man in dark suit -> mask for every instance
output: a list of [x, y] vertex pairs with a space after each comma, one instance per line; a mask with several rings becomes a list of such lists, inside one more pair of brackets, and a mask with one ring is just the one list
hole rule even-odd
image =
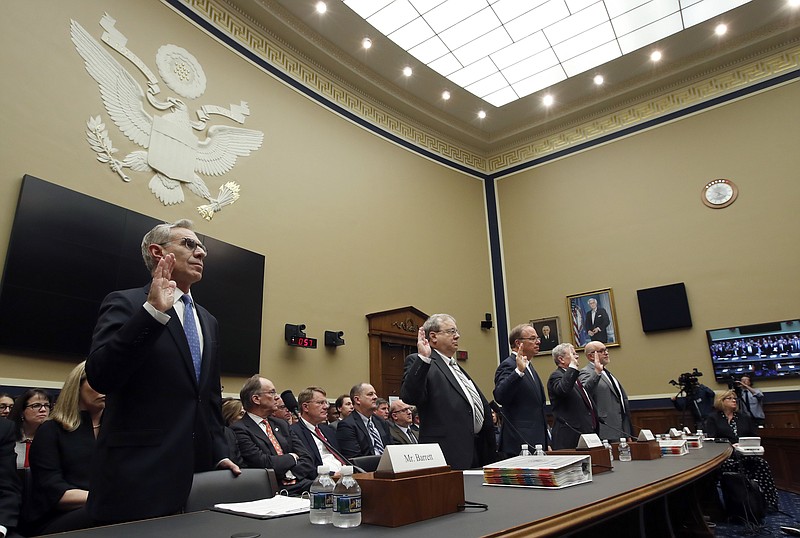
[[552, 431], [552, 445], [553, 449], [576, 448], [581, 433], [596, 433], [597, 423], [594, 404], [579, 379], [578, 354], [571, 344], [561, 343], [553, 349], [552, 354], [557, 368], [551, 375], [548, 381], [548, 391], [555, 421]]
[[316, 474], [316, 468], [310, 455], [296, 433], [290, 431], [289, 424], [284, 420], [273, 416], [277, 410], [279, 396], [272, 382], [258, 375], [254, 375], [246, 381], [240, 392], [240, 398], [246, 412], [245, 416], [231, 427], [235, 433], [244, 464], [247, 468], [266, 468], [274, 470], [282, 489], [286, 489], [292, 495], [297, 495], [308, 490]]
[[336, 430], [337, 439], [343, 455], [349, 459], [362, 456], [381, 455], [385, 449], [385, 445], [392, 444], [388, 424], [375, 413], [377, 406], [377, 395], [373, 386], [367, 383], [361, 383], [351, 387], [350, 396], [355, 410], [340, 422]]
[[400, 399], [393, 401], [390, 407], [390, 412], [391, 422], [389, 423], [390, 433], [393, 440], [394, 444], [414, 444], [418, 443], [417, 435], [411, 427], [412, 421], [412, 408]]
[[341, 453], [336, 436], [336, 430], [327, 424], [327, 414], [330, 406], [326, 398], [326, 392], [320, 387], [309, 387], [300, 392], [297, 398], [300, 414], [299, 421], [291, 425], [290, 429], [300, 438], [313, 460], [313, 466], [327, 465], [329, 469], [338, 475], [342, 465], [348, 464], [335, 452]]
[[559, 343], [557, 335], [553, 333], [549, 325], [542, 325], [542, 331], [541, 340], [539, 348], [540, 351], [550, 351]]
[[496, 442], [491, 412], [487, 400], [469, 376], [456, 363], [454, 356], [458, 348], [459, 332], [454, 318], [446, 314], [435, 314], [429, 318], [418, 331], [417, 352], [406, 357], [401, 392], [401, 400], [417, 406], [421, 422], [420, 443], [439, 443], [447, 462], [453, 469], [460, 470], [479, 467], [496, 460]]
[[589, 342], [585, 347], [584, 352], [589, 362], [580, 372], [579, 378], [586, 390], [592, 395], [596, 408], [599, 424], [598, 434], [600, 438], [614, 441], [633, 434], [629, 414], [629, 404], [627, 395], [619, 380], [608, 371], [607, 366], [610, 361], [609, 352], [605, 344], [598, 342]]
[[90, 516], [99, 522], [117, 522], [178, 513], [187, 499], [195, 472], [226, 468], [238, 475], [240, 470], [228, 457], [228, 449], [223, 431], [217, 321], [209, 312], [194, 302], [190, 292], [191, 285], [201, 280], [207, 251], [192, 230], [192, 221], [182, 220], [174, 223], [157, 225], [142, 240], [142, 255], [152, 278], [151, 284], [143, 288], [113, 292], [103, 300], [86, 365], [86, 373], [91, 386], [107, 396], [102, 427], [98, 436], [87, 506]]
[[509, 335], [509, 342], [513, 350], [511, 355], [500, 363], [495, 374], [494, 398], [503, 408], [503, 423], [501, 429], [499, 451], [507, 457], [518, 455], [522, 444], [528, 444], [532, 450], [537, 443], [546, 449], [549, 445], [546, 419], [544, 407], [546, 402], [543, 384], [535, 370], [530, 364], [529, 357], [533, 357], [539, 350], [539, 338], [535, 329], [529, 324], [522, 324], [513, 328]]
[[595, 298], [589, 298], [588, 303], [590, 310], [586, 313], [584, 326], [591, 340], [606, 343], [608, 342], [608, 336], [607, 329], [610, 323], [610, 319], [605, 309], [599, 308]]
[[21, 503], [21, 485], [16, 466], [14, 423], [4, 418], [0, 418], [0, 538], [5, 537], [11, 530], [17, 526]]

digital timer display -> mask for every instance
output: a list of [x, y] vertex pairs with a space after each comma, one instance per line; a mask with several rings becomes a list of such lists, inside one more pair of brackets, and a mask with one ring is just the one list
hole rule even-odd
[[288, 340], [288, 345], [296, 347], [316, 349], [317, 347], [317, 338], [301, 337], [293, 337]]

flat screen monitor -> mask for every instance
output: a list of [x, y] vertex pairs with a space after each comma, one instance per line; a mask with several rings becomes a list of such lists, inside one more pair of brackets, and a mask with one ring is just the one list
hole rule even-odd
[[776, 378], [800, 377], [800, 319], [745, 325], [710, 330], [706, 331], [715, 378], [719, 381], [724, 382], [739, 378], [745, 374], [761, 379]]
[[651, 332], [692, 327], [692, 322], [685, 285], [684, 283], [678, 283], [651, 288], [637, 290], [638, 299], [643, 330], [645, 332]]
[[[78, 362], [87, 356], [101, 301], [106, 295], [115, 290], [145, 286], [150, 279], [142, 258], [140, 246], [143, 235], [161, 221], [114, 205], [31, 176], [26, 175], [23, 180], [7, 253], [0, 295], [0, 349], [34, 356], [38, 355]], [[193, 297], [217, 318], [220, 328], [221, 370], [227, 374], [249, 376], [259, 371], [265, 256], [212, 238], [197, 234], [208, 249], [209, 255], [202, 280], [192, 287]]]

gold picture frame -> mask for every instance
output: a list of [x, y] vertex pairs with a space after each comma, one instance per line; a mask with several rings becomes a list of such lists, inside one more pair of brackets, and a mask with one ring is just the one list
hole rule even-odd
[[[562, 342], [562, 334], [560, 324], [560, 320], [558, 316], [549, 317], [530, 320], [530, 325], [533, 326], [541, 340], [540, 345], [540, 349], [536, 356], [549, 355], [555, 346]], [[547, 338], [545, 334], [545, 327], [547, 327]]]
[[[619, 346], [621, 342], [615, 309], [612, 288], [606, 288], [593, 291], [566, 296], [568, 319], [572, 341], [577, 350], [582, 350], [589, 341], [596, 340], [605, 343], [607, 347]], [[596, 309], [592, 315], [591, 301], [596, 301]]]

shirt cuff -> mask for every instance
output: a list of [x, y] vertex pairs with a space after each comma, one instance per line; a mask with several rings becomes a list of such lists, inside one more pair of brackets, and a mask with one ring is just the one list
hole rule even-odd
[[515, 371], [519, 377], [523, 377], [525, 373], [524, 371], [520, 371], [519, 369], [515, 369]]
[[159, 311], [149, 303], [145, 302], [143, 306], [148, 313], [157, 321], [163, 325], [166, 325], [170, 319], [170, 317], [168, 314]]
[[4, 538], [7, 534], [7, 530], [8, 531], [6, 527], [2, 525], [0, 525], [0, 538]]
[[421, 355], [418, 354], [420, 359], [425, 363], [427, 364], [431, 364], [432, 358], [430, 357], [425, 357]]

